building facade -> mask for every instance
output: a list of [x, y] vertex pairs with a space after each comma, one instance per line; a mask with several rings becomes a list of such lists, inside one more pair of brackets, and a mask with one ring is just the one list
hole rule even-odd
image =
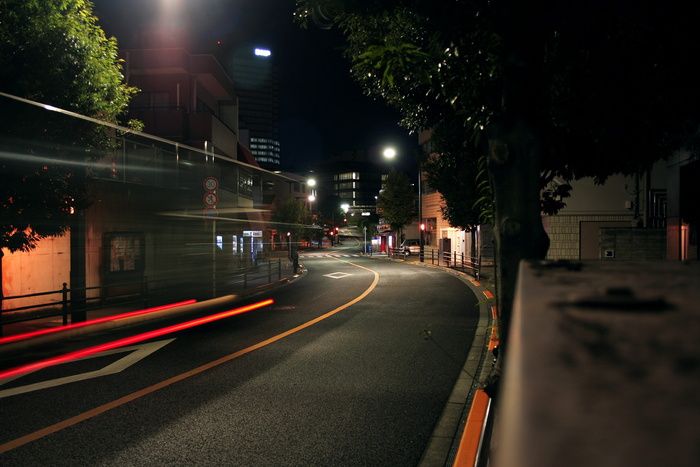
[[244, 145], [248, 147], [260, 166], [269, 170], [279, 170], [281, 165], [281, 153], [279, 131], [279, 85], [276, 66], [272, 52], [268, 49], [251, 46], [245, 46], [237, 49], [229, 66], [235, 84], [239, 105], [239, 125], [241, 129], [241, 139]]
[[142, 48], [122, 50], [125, 61], [125, 75], [128, 83], [139, 88], [140, 92], [131, 100], [130, 115], [143, 122], [145, 132], [235, 159], [238, 159], [238, 107], [233, 82], [215, 57], [208, 54], [191, 54], [181, 47], [152, 47], [147, 45]]
[[352, 218], [356, 215], [361, 216], [364, 211], [376, 215], [376, 205], [383, 178], [387, 171], [377, 160], [372, 159], [369, 155], [372, 151], [348, 151], [336, 155], [320, 164], [317, 171], [320, 179], [319, 192], [321, 196], [337, 198], [338, 206], [348, 204], [348, 213]]

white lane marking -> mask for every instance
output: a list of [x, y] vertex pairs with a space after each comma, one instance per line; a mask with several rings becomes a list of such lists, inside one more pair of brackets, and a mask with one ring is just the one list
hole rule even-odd
[[325, 274], [324, 277], [328, 277], [334, 279], [340, 279], [351, 275], [353, 274], [341, 272], [334, 272], [336, 273]]
[[[176, 339], [174, 338], [128, 347], [110, 350], [89, 356], [75, 361], [85, 360], [119, 353], [130, 352], [129, 354], [114, 362], [100, 369], [78, 374], [11, 388], [0, 391], [0, 399], [12, 396], [72, 383], [118, 373], [129, 367], [173, 341]], [[0, 380], [0, 386], [8, 383], [18, 378], [33, 373], [32, 372]], [[61, 364], [72, 363], [66, 362]]]

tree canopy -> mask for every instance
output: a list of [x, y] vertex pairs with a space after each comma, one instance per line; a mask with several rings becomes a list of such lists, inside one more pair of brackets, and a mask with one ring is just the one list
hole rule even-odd
[[299, 241], [301, 238], [309, 236], [309, 227], [311, 223], [311, 215], [304, 202], [300, 200], [289, 198], [276, 207], [272, 215], [272, 221], [278, 224], [278, 228], [283, 237], [288, 231], [293, 237], [293, 241]]
[[416, 196], [406, 175], [400, 172], [393, 171], [388, 174], [384, 188], [380, 191], [377, 202], [377, 206], [381, 217], [395, 230], [400, 230], [406, 225], [410, 223], [416, 216]]
[[[135, 90], [124, 83], [115, 39], [106, 37], [93, 12], [92, 3], [86, 0], [0, 0], [0, 91], [114, 123], [123, 115]], [[0, 161], [0, 247], [16, 252], [33, 249], [39, 239], [64, 233], [73, 213], [87, 204], [82, 174], [88, 150], [106, 139], [105, 131], [96, 132], [95, 127], [56, 113], [0, 97], [0, 141], [4, 155]]]
[[[688, 72], [700, 47], [696, 23], [700, 17], [697, 6], [619, 1], [568, 2], [542, 1], [524, 4], [513, 0], [478, 0], [470, 2], [434, 2], [427, 0], [370, 1], [348, 0], [301, 0], [296, 15], [303, 20], [312, 18], [328, 27], [335, 26], [347, 37], [346, 55], [351, 61], [351, 73], [369, 95], [381, 98], [402, 112], [404, 126], [415, 131], [456, 116], [467, 124], [463, 141], [486, 142], [489, 127], [512, 110], [504, 105], [504, 96], [514, 100], [516, 91], [523, 91], [522, 99], [535, 106], [528, 111], [546, 146], [541, 162], [541, 170], [552, 170], [566, 178], [592, 176], [601, 181], [612, 173], [632, 173], [679, 146], [689, 133], [696, 130], [698, 90]], [[518, 82], [504, 84], [516, 55], [532, 72], [532, 80], [523, 75]]]

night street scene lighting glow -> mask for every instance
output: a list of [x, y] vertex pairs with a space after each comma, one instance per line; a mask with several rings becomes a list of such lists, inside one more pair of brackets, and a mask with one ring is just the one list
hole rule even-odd
[[392, 147], [388, 147], [384, 149], [383, 154], [384, 158], [389, 159], [393, 159], [395, 158], [397, 154], [396, 150]]
[[255, 48], [254, 50], [254, 54], [257, 56], [263, 57], [267, 57], [271, 56], [271, 52], [269, 49], [259, 48]]

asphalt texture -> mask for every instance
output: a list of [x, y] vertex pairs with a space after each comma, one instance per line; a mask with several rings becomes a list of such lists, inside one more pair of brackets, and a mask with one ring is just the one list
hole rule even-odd
[[[476, 297], [458, 278], [435, 269], [418, 268], [384, 259], [325, 256], [301, 260], [308, 272], [295, 282], [247, 301], [273, 297], [275, 305], [158, 339], [175, 340], [118, 373], [0, 398], [0, 444], [6, 443], [265, 340], [314, 319], [354, 299], [369, 288], [379, 273], [379, 284], [364, 299], [311, 326], [244, 355], [120, 405], [105, 412], [0, 454], [1, 465], [417, 465], [469, 350], [478, 317]], [[118, 353], [47, 368], [0, 385], [1, 390], [99, 369], [127, 355]], [[78, 348], [135, 333], [143, 329], [132, 329], [68, 342], [62, 347], [44, 350], [42, 355], [21, 355], [14, 361], [0, 361], [3, 367], [72, 348]], [[358, 253], [354, 245], [342, 245], [329, 254]], [[335, 273], [349, 274], [337, 279], [325, 275]]]

